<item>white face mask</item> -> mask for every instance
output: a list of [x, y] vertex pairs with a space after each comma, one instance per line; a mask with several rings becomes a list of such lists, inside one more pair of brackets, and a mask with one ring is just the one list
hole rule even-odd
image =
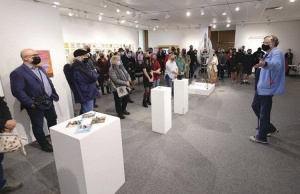
[[119, 66], [123, 63], [119, 60], [119, 62], [118, 60], [116, 64]]

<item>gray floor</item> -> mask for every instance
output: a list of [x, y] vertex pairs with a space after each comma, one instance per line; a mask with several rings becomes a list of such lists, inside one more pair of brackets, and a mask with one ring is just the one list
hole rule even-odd
[[[194, 95], [189, 96], [189, 112], [185, 115], [173, 114], [173, 128], [165, 135], [151, 132], [151, 114], [150, 109], [143, 108], [141, 104], [143, 92], [143, 86], [137, 86], [131, 97], [136, 102], [128, 105], [128, 109], [131, 113], [126, 119], [121, 121], [123, 142], [126, 182], [117, 192], [117, 194], [151, 194], [222, 193], [300, 193], [300, 107], [299, 103], [300, 95], [300, 79], [287, 77], [286, 95], [273, 97], [273, 106], [271, 119], [273, 123], [280, 131], [276, 136], [269, 138], [269, 145], [263, 145], [250, 142], [247, 137], [256, 133], [257, 120], [250, 106], [253, 98], [253, 78], [250, 79], [252, 85], [232, 85], [228, 79], [218, 84], [215, 90], [209, 97]], [[26, 146], [28, 154], [26, 158], [18, 153], [6, 154], [4, 162], [5, 175], [10, 182], [16, 180], [24, 182], [24, 187], [16, 193], [35, 194], [60, 193], [53, 155], [39, 150], [37, 143]], [[99, 107], [96, 111], [115, 115], [114, 106], [112, 95], [105, 95], [97, 100]]]

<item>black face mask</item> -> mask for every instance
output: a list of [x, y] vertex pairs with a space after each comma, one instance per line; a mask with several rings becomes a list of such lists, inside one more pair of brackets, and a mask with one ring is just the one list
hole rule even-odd
[[84, 58], [83, 61], [83, 63], [87, 63], [88, 62], [88, 58]]
[[267, 45], [262, 44], [262, 50], [267, 51], [271, 48], [269, 47], [271, 46]]
[[33, 59], [32, 64], [37, 65], [41, 62], [41, 58], [38, 56], [36, 56], [31, 59]]

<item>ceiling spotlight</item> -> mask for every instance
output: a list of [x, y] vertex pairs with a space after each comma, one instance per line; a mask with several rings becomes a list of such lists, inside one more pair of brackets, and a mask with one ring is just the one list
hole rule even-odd
[[121, 22], [123, 25], [126, 21], [124, 17], [123, 16]]
[[227, 28], [230, 27], [230, 24], [227, 24], [226, 26]]
[[60, 3], [59, 2], [55, 2], [52, 4], [56, 5], [60, 5]]
[[235, 9], [235, 11], [239, 11], [240, 9], [240, 5], [238, 3], [237, 6]]
[[206, 14], [204, 12], [204, 10], [205, 9], [201, 8], [201, 15], [202, 15]]
[[73, 16], [72, 9], [70, 9], [68, 14], [71, 18]]
[[102, 16], [100, 14], [98, 19], [99, 19], [100, 22], [102, 20]]
[[187, 17], [188, 15], [188, 18], [191, 14], [192, 13], [188, 10], [186, 14]]
[[129, 15], [130, 13], [130, 11], [125, 12]]
[[216, 28], [216, 25], [211, 26], [214, 28]]
[[120, 10], [118, 7], [116, 10], [119, 14]]
[[290, 0], [290, 2], [294, 2], [296, 0]]
[[231, 21], [229, 20], [226, 22], [231, 23]]
[[157, 29], [154, 27], [153, 30], [154, 31]]
[[221, 14], [224, 16], [227, 14], [225, 12]]
[[104, 0], [103, 1], [101, 4], [102, 7], [106, 8], [107, 6], [107, 4], [105, 4]]
[[99, 13], [101, 16], [105, 14], [101, 13], [103, 12]]
[[136, 25], [138, 22], [139, 21], [135, 21]]
[[169, 19], [170, 17], [171, 16], [167, 13], [169, 12], [166, 12], [165, 19]]
[[138, 28], [138, 24], [137, 23], [135, 27]]

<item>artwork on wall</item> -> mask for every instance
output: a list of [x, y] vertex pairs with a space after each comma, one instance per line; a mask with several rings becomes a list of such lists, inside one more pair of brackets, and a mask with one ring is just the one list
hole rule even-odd
[[134, 48], [134, 44], [111, 44], [93, 43], [79, 43], [65, 42], [64, 44], [65, 52], [65, 56], [67, 57], [77, 49], [81, 48], [86, 45], [89, 45], [91, 49], [91, 53], [95, 53], [96, 50], [98, 50], [107, 54], [109, 50], [110, 50], [114, 52], [118, 51], [119, 48], [123, 48], [128, 47], [133, 51], [135, 52]]
[[53, 77], [53, 72], [51, 59], [50, 55], [50, 51], [48, 50], [37, 50], [37, 52], [41, 59], [41, 63], [39, 64], [38, 65], [44, 68], [46, 71], [49, 77]]

